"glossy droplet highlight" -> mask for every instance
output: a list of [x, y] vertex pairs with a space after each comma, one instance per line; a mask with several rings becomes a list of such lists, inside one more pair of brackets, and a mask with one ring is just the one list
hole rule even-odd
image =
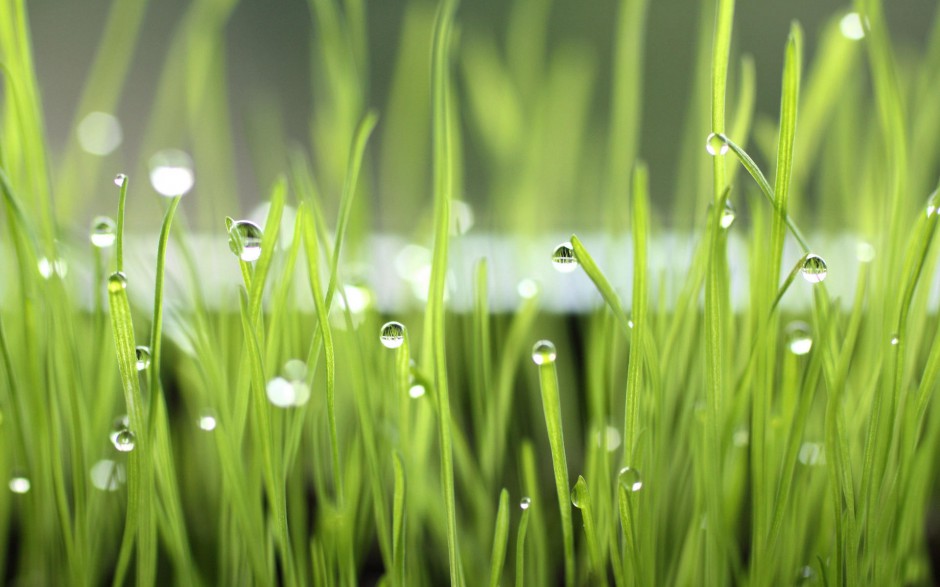
[[532, 352], [532, 360], [537, 365], [551, 364], [556, 360], [557, 354], [555, 345], [551, 341], [545, 340], [539, 340], [534, 344]]
[[120, 452], [129, 452], [135, 449], [136, 438], [133, 432], [129, 429], [126, 428], [117, 433], [118, 434], [114, 437], [113, 444], [114, 448]]
[[11, 478], [8, 485], [11, 492], [18, 494], [24, 494], [30, 491], [31, 485], [30, 480], [24, 476], [18, 475]]
[[859, 14], [855, 12], [848, 12], [840, 21], [840, 31], [844, 37], [850, 40], [861, 40], [865, 35], [863, 22]]
[[706, 151], [713, 156], [723, 156], [728, 152], [729, 148], [727, 140], [722, 136], [715, 133], [708, 134], [706, 141]]
[[573, 506], [580, 509], [586, 506], [590, 500], [590, 496], [586, 482], [582, 476], [579, 476], [578, 480], [571, 492], [570, 496], [571, 502]]
[[286, 408], [294, 405], [296, 397], [294, 386], [288, 381], [280, 376], [269, 381], [266, 386], [266, 393], [270, 402], [277, 407]]
[[552, 256], [552, 262], [555, 269], [560, 272], [565, 273], [569, 273], [577, 269], [578, 263], [574, 250], [570, 242], [566, 242], [557, 246], [554, 250]]
[[241, 260], [247, 262], [252, 262], [260, 258], [262, 252], [261, 247], [263, 234], [261, 228], [252, 222], [246, 220], [232, 221], [228, 231], [230, 250]]
[[109, 438], [113, 445], [116, 441], [117, 436], [123, 431], [128, 429], [130, 424], [128, 415], [123, 415], [116, 417], [112, 424], [111, 430], [109, 434]]
[[633, 492], [637, 492], [641, 490], [643, 486], [643, 482], [639, 473], [637, 470], [630, 467], [625, 467], [620, 470], [618, 477], [618, 481], [621, 486], [628, 491]]
[[127, 285], [127, 280], [126, 275], [122, 272], [119, 271], [112, 274], [111, 275], [108, 280], [108, 288], [110, 292], [117, 292], [126, 289]]
[[826, 279], [828, 270], [826, 263], [820, 256], [813, 254], [808, 254], [804, 259], [801, 269], [802, 278], [810, 283], [818, 283]]
[[140, 371], [146, 370], [151, 364], [151, 353], [149, 347], [145, 346], [137, 346], [135, 350], [136, 356], [136, 361], [135, 365], [137, 370]]
[[526, 510], [530, 507], [531, 503], [531, 499], [528, 497], [523, 497], [520, 501], [519, 506], [522, 510]]
[[928, 202], [926, 208], [926, 216], [929, 218], [938, 214], [938, 211], [940, 211], [940, 189], [934, 191], [928, 199]]
[[403, 345], [405, 336], [405, 329], [404, 325], [398, 322], [392, 321], [383, 325], [380, 331], [380, 342], [385, 347], [391, 349], [399, 348]]
[[118, 187], [123, 187], [124, 184], [127, 179], [126, 175], [122, 173], [120, 173], [115, 176], [114, 180], [114, 184]]
[[733, 224], [735, 220], [736, 214], [735, 210], [730, 201], [726, 200], [720, 219], [720, 226], [724, 229], [729, 229]]
[[194, 184], [194, 176], [192, 160], [188, 154], [180, 150], [174, 149], [167, 149], [158, 152], [151, 157], [149, 164], [151, 186], [160, 194], [167, 197], [182, 196], [189, 192]]
[[426, 390], [424, 386], [420, 384], [415, 384], [410, 387], [408, 392], [410, 397], [414, 399], [420, 398], [426, 394]]
[[213, 412], [209, 411], [204, 411], [200, 416], [197, 422], [200, 429], [204, 431], [213, 431], [217, 425], [217, 421], [215, 416]]
[[93, 246], [100, 248], [107, 248], [113, 246], [116, 240], [116, 225], [114, 220], [108, 217], [102, 216], [98, 216], [92, 222], [89, 239]]
[[890, 344], [893, 346], [897, 346], [900, 342], [900, 338], [898, 334], [896, 333], [891, 336], [890, 340]]
[[788, 348], [791, 353], [801, 356], [810, 352], [813, 342], [811, 337], [809, 325], [804, 322], [796, 321], [791, 323], [786, 327], [785, 332]]
[[82, 119], [77, 128], [76, 136], [79, 144], [84, 151], [92, 155], [103, 156], [109, 155], [121, 144], [123, 137], [121, 126], [117, 118], [106, 112], [91, 112]]
[[520, 281], [517, 285], [517, 292], [520, 297], [524, 299], [531, 299], [538, 295], [539, 291], [539, 286], [533, 279], [525, 278]]

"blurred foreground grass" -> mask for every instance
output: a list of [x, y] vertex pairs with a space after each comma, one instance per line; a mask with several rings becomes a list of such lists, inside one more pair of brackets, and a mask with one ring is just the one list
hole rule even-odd
[[[251, 135], [255, 163], [279, 170], [261, 226], [240, 220], [222, 33], [234, 2], [194, 1], [174, 34], [141, 150], [161, 157], [132, 162], [115, 181], [82, 132], [91, 112], [110, 113], [120, 101], [147, 2], [115, 1], [75, 116], [75, 135], [53, 164], [47, 146], [23, 0], [0, 0], [2, 248], [0, 326], [0, 468], [10, 487], [0, 494], [0, 576], [14, 584], [456, 584], [829, 584], [929, 584], [935, 581], [939, 413], [933, 398], [940, 375], [940, 336], [928, 286], [936, 279], [940, 159], [940, 13], [935, 14], [926, 52], [896, 57], [878, 0], [862, 0], [832, 16], [805, 64], [803, 31], [797, 23], [779, 44], [783, 64], [779, 119], [754, 115], [757, 76], [753, 59], [733, 52], [734, 1], [703, 2], [685, 135], [671, 148], [676, 191], [662, 207], [639, 153], [642, 113], [643, 64], [648, 6], [644, 0], [623, 0], [609, 20], [615, 40], [611, 71], [599, 71], [576, 45], [549, 46], [549, 0], [516, 0], [500, 36], [463, 30], [455, 2], [408, 1], [387, 105], [370, 109], [366, 4], [360, 0], [310, 0], [313, 111], [309, 145], [288, 145], [274, 123]], [[606, 303], [586, 316], [540, 312], [538, 284], [525, 282], [514, 313], [490, 312], [491, 263], [482, 257], [473, 270], [472, 311], [448, 312], [448, 245], [461, 239], [469, 145], [487, 177], [486, 197], [474, 202], [492, 230], [528, 238], [586, 221], [632, 240], [630, 295], [623, 295], [578, 236], [543, 256], [561, 272], [584, 271]], [[385, 283], [362, 283], [368, 238], [379, 224], [430, 246], [419, 306], [382, 317], [369, 300]], [[649, 271], [650, 243], [666, 226], [690, 231], [696, 244], [671, 304], [650, 294], [664, 277]], [[811, 246], [819, 231], [849, 231], [859, 238], [854, 299], [835, 299], [826, 287], [846, 273]], [[206, 253], [192, 244], [207, 232], [230, 247], [243, 285], [231, 291], [212, 290]], [[156, 262], [144, 271], [125, 243], [125, 209], [146, 211]], [[79, 218], [88, 190], [113, 192], [112, 205], [88, 232]], [[588, 124], [598, 77], [610, 77], [608, 125], [602, 131]], [[813, 304], [804, 316], [784, 312], [780, 303], [797, 284], [812, 287]], [[732, 312], [729, 276], [746, 271], [748, 305]], [[727, 255], [731, 230], [747, 239], [746, 259]], [[78, 270], [92, 274], [93, 295], [83, 292]], [[127, 292], [154, 289], [146, 304]], [[239, 300], [236, 308], [212, 303], [223, 296]]]

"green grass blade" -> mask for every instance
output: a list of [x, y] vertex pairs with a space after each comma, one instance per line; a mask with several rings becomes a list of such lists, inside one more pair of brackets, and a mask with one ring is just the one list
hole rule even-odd
[[396, 451], [393, 455], [394, 476], [393, 513], [393, 554], [394, 566], [392, 575], [394, 579], [393, 583], [402, 587], [406, 585], [405, 565], [406, 547], [406, 479], [401, 454]]
[[493, 546], [491, 560], [490, 587], [498, 587], [502, 574], [506, 553], [509, 529], [509, 492], [504, 487], [500, 494], [499, 503], [493, 539]]
[[606, 566], [603, 560], [594, 518], [590, 491], [583, 476], [580, 476], [571, 492], [571, 502], [580, 510], [588, 547], [589, 557], [593, 566], [594, 580], [598, 585], [608, 586]]
[[532, 506], [530, 501], [522, 510], [517, 533], [516, 548], [516, 560], [515, 564], [516, 572], [516, 587], [524, 587], [525, 567], [525, 556], [526, 538], [529, 519], [530, 514], [529, 510]]
[[643, 360], [643, 341], [648, 329], [647, 314], [648, 285], [647, 280], [647, 244], [649, 228], [648, 176], [645, 164], [639, 162], [634, 173], [632, 195], [633, 203], [632, 230], [634, 249], [633, 272], [633, 292], [632, 315], [634, 334], [629, 353], [625, 404], [624, 445], [623, 463], [628, 465], [637, 466], [636, 460], [637, 425], [640, 410], [641, 380]]

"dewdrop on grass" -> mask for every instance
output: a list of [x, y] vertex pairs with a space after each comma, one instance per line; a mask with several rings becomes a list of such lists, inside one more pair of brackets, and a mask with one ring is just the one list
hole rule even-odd
[[728, 152], [729, 148], [727, 140], [721, 135], [714, 133], [708, 135], [706, 142], [706, 151], [713, 156], [723, 156]]
[[630, 467], [623, 467], [618, 474], [618, 482], [623, 488], [630, 492], [637, 492], [641, 490], [643, 486], [643, 483], [640, 474], [637, 470]]
[[89, 238], [92, 245], [98, 248], [108, 248], [113, 246], [116, 241], [116, 225], [114, 220], [105, 216], [100, 216], [93, 219]]
[[552, 262], [555, 269], [562, 273], [569, 273], [577, 269], [578, 265], [578, 261], [572, 246], [570, 242], [566, 242], [557, 246], [554, 250], [552, 256]]
[[136, 358], [135, 366], [138, 371], [144, 371], [151, 365], [151, 352], [148, 346], [137, 346], [135, 350]]
[[190, 191], [194, 184], [194, 176], [192, 160], [188, 154], [176, 149], [167, 149], [158, 152], [152, 156], [149, 162], [151, 184], [155, 191], [166, 197], [174, 197], [184, 195]]
[[787, 346], [790, 352], [796, 355], [800, 356], [808, 354], [812, 348], [813, 342], [808, 325], [804, 322], [796, 321], [789, 324], [786, 328], [785, 332], [787, 339]]
[[727, 230], [733, 225], [736, 217], [736, 212], [730, 201], [726, 200], [720, 219], [720, 224], [721, 228]]
[[126, 275], [122, 272], [118, 271], [110, 275], [108, 282], [108, 290], [111, 292], [116, 293], [127, 288], [127, 280]]
[[133, 432], [129, 429], [123, 429], [114, 438], [112, 442], [115, 449], [120, 452], [129, 452], [135, 449], [136, 442], [136, 438]]
[[573, 506], [580, 509], [586, 506], [590, 499], [588, 488], [583, 477], [579, 477], [574, 487], [571, 491], [570, 496], [571, 502]]
[[551, 364], [556, 360], [557, 354], [555, 345], [551, 341], [545, 340], [540, 340], [533, 345], [532, 356], [533, 362], [537, 365]]
[[826, 279], [828, 271], [826, 263], [820, 256], [813, 254], [807, 254], [800, 269], [803, 279], [810, 283], [818, 283]]
[[228, 229], [230, 250], [242, 261], [249, 262], [253, 262], [260, 258], [262, 251], [261, 247], [263, 234], [261, 228], [252, 222], [245, 220], [231, 221]]
[[395, 349], [401, 347], [404, 343], [405, 333], [405, 329], [404, 325], [398, 322], [392, 321], [383, 325], [380, 331], [380, 341], [383, 346], [390, 349]]

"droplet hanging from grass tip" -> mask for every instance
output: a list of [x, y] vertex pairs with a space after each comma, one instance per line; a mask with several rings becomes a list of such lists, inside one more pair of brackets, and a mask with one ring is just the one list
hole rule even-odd
[[109, 291], [114, 293], [126, 289], [127, 285], [127, 280], [126, 275], [122, 272], [118, 271], [110, 275], [108, 282], [108, 287]]
[[522, 510], [526, 510], [530, 507], [531, 503], [531, 499], [528, 497], [523, 497], [520, 501], [519, 506]]
[[618, 482], [623, 488], [630, 492], [637, 492], [641, 490], [643, 486], [641, 475], [637, 470], [630, 467], [623, 467], [618, 474]]
[[250, 221], [244, 220], [231, 222], [228, 230], [230, 250], [241, 260], [247, 262], [252, 262], [260, 258], [262, 250], [261, 248], [263, 233], [260, 227]]
[[137, 346], [135, 349], [136, 359], [135, 366], [138, 371], [144, 371], [151, 365], [151, 352], [148, 346]]
[[187, 153], [177, 149], [165, 149], [154, 154], [149, 162], [151, 186], [161, 195], [167, 197], [173, 197], [185, 195], [192, 189], [195, 180], [192, 159]]
[[93, 219], [89, 238], [92, 245], [98, 248], [108, 248], [114, 245], [116, 240], [116, 225], [114, 220], [105, 216], [100, 216]]
[[566, 242], [557, 246], [554, 250], [552, 256], [552, 262], [555, 269], [562, 273], [569, 273], [577, 269], [579, 263], [572, 246], [570, 242]]
[[380, 331], [380, 341], [383, 346], [390, 349], [395, 349], [400, 347], [404, 344], [405, 334], [405, 326], [399, 322], [391, 321], [384, 324]]
[[810, 283], [819, 283], [826, 279], [828, 272], [827, 265], [823, 258], [815, 254], [807, 254], [804, 259], [800, 270], [803, 279]]
[[708, 135], [706, 142], [706, 151], [713, 156], [723, 156], [728, 152], [729, 148], [728, 142], [721, 134], [712, 133]]
[[786, 326], [785, 332], [787, 343], [787, 347], [792, 354], [800, 356], [808, 354], [812, 347], [813, 342], [809, 327], [805, 322], [795, 321]]
[[726, 200], [720, 219], [720, 224], [721, 228], [727, 230], [733, 225], [736, 217], [736, 212], [733, 206], [729, 200]]
[[129, 429], [125, 428], [116, 435], [113, 440], [113, 445], [116, 450], [120, 452], [129, 452], [135, 449], [136, 443], [136, 438], [133, 432]]
[[570, 494], [571, 503], [575, 507], [581, 509], [587, 505], [589, 501], [589, 492], [584, 478], [579, 476], [578, 480], [575, 485]]
[[118, 173], [114, 179], [114, 184], [119, 188], [123, 186], [127, 179], [127, 175], [123, 173]]
[[557, 356], [556, 346], [550, 341], [546, 340], [539, 340], [534, 344], [532, 352], [532, 360], [537, 365], [553, 364]]

